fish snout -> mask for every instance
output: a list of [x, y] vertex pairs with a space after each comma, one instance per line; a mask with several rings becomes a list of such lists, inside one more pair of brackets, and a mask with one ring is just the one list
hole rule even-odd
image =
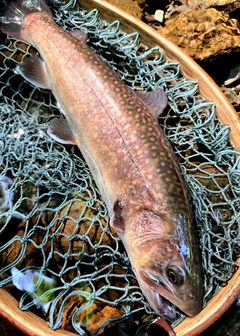
[[199, 293], [194, 295], [193, 292], [189, 291], [186, 295], [186, 300], [185, 302], [187, 303], [185, 307], [186, 307], [184, 312], [187, 316], [192, 317], [197, 316], [195, 315], [199, 314], [202, 309], [202, 293]]

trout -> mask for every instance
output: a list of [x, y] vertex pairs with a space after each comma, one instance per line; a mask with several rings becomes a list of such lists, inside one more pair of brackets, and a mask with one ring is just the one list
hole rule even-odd
[[49, 8], [44, 0], [18, 0], [5, 2], [0, 11], [1, 30], [8, 35], [32, 44], [39, 53], [26, 59], [17, 68], [18, 73], [35, 85], [52, 91], [64, 116], [51, 122], [47, 133], [62, 144], [77, 144], [91, 171], [109, 212], [110, 224], [118, 233], [126, 249], [132, 266], [142, 291], [152, 308], [159, 314], [170, 320], [174, 318], [173, 304], [191, 318], [199, 313], [202, 307], [202, 282], [201, 263], [192, 223], [188, 198], [184, 181], [172, 149], [159, 125], [157, 117], [167, 105], [167, 97], [161, 89], [143, 94], [137, 94], [125, 85], [120, 79], [86, 44], [86, 34], [77, 30], [70, 32], [65, 31], [56, 24]]

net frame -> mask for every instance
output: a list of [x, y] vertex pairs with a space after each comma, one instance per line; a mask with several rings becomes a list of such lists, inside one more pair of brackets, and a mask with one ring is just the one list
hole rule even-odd
[[[178, 63], [164, 61], [163, 52], [157, 48], [148, 49], [138, 43], [138, 34], [125, 34], [121, 32], [119, 22], [108, 23], [99, 20], [96, 9], [87, 13], [76, 8], [74, 2], [70, 1], [59, 9], [57, 2], [52, 1], [53, 9], [56, 21], [65, 29], [76, 27], [89, 33], [89, 44], [120, 76], [127, 85], [136, 90], [146, 91], [162, 87], [168, 96], [170, 108], [166, 115], [160, 117], [160, 121], [177, 155], [191, 194], [203, 246], [205, 277], [204, 285], [205, 293], [205, 302], [231, 277], [236, 268], [236, 260], [239, 255], [239, 168], [240, 164], [239, 155], [230, 145], [228, 135], [229, 127], [223, 127], [215, 115], [215, 104], [206, 102], [198, 93], [197, 82], [186, 80], [181, 74]], [[121, 263], [128, 290], [110, 304], [121, 307], [124, 311], [124, 316], [117, 323], [128, 325], [131, 314], [139, 313], [154, 314], [148, 304], [144, 302], [143, 307], [131, 308], [132, 301], [138, 304], [144, 300], [140, 292], [130, 293], [137, 289], [127, 256], [122, 251], [121, 242], [110, 230], [106, 222], [107, 211], [94, 184], [88, 169], [75, 148], [68, 150], [63, 146], [55, 143], [45, 135], [49, 119], [57, 113], [57, 107], [53, 98], [48, 92], [34, 88], [23, 80], [18, 80], [18, 88], [14, 86], [16, 74], [9, 73], [21, 60], [32, 52], [33, 48], [15, 40], [1, 35], [5, 42], [1, 44], [0, 53], [3, 63], [1, 78], [1, 120], [5, 122], [1, 126], [1, 169], [2, 201], [0, 221], [2, 234], [15, 221], [19, 224], [25, 221], [23, 236], [15, 236], [1, 246], [1, 253], [8, 252], [14, 242], [21, 245], [20, 251], [13, 263], [1, 267], [1, 286], [7, 286], [11, 281], [9, 270], [20, 263], [27, 249], [27, 241], [42, 251], [43, 266], [26, 265], [23, 271], [29, 268], [52, 277], [59, 277], [59, 273], [46, 267], [54, 254], [53, 243], [48, 247], [51, 252], [47, 255], [43, 248], [49, 237], [54, 237], [52, 230], [56, 221], [64, 223], [75, 203], [84, 204], [83, 209], [100, 210], [100, 215], [91, 215], [74, 218], [77, 227], [81, 221], [87, 220], [98, 223], [102, 231], [102, 238], [107, 231], [114, 242], [112, 247], [107, 246], [106, 252], [100, 242], [93, 245], [86, 235], [80, 235], [82, 240], [86, 239], [91, 250], [100, 252], [100, 256], [110, 257], [110, 252], [117, 256], [109, 273], [111, 277], [121, 278], [121, 274], [113, 274], [112, 269]], [[60, 275], [64, 290], [51, 304], [49, 317], [50, 327], [55, 330], [59, 326], [64, 310], [64, 306], [71, 296], [77, 295], [87, 298], [87, 303], [74, 311], [72, 322], [75, 330], [81, 334], [84, 326], [76, 319], [83, 310], [87, 311], [95, 299], [102, 296], [104, 286], [93, 294], [95, 277], [90, 282], [83, 272], [78, 274], [78, 281], [69, 283], [63, 278], [64, 270]], [[39, 298], [33, 301], [26, 292], [20, 299], [20, 309], [27, 309], [39, 303]], [[36, 243], [34, 233], [40, 228], [44, 231], [42, 242]], [[70, 288], [75, 289], [76, 284], [83, 281], [85, 290], [77, 289], [68, 294]], [[72, 258], [80, 257], [72, 252], [70, 243], [67, 248]], [[43, 226], [42, 215], [52, 219]], [[58, 251], [55, 255], [64, 260], [66, 254]], [[197, 165], [200, 153], [205, 161]], [[89, 263], [80, 258], [77, 263], [85, 263], [89, 267]], [[85, 257], [92, 259], [83, 246]], [[30, 221], [40, 211], [35, 223]], [[55, 309], [59, 309], [58, 318], [54, 317]], [[64, 264], [68, 272], [74, 267]], [[61, 288], [57, 287], [49, 291], [55, 293]], [[100, 279], [105, 277], [100, 273], [95, 273]], [[119, 291], [119, 287], [113, 285], [111, 289]], [[61, 298], [64, 304], [56, 308]], [[72, 241], [73, 233], [65, 239]], [[16, 162], [21, 171], [14, 169]], [[13, 114], [18, 113], [18, 123]], [[116, 322], [107, 321], [108, 326]], [[29, 143], [37, 145], [30, 148]], [[109, 300], [102, 299], [107, 305]], [[214, 226], [214, 232], [208, 230]], [[221, 202], [216, 202], [219, 196]], [[26, 207], [31, 210], [26, 213]], [[59, 221], [59, 211], [62, 215]]]

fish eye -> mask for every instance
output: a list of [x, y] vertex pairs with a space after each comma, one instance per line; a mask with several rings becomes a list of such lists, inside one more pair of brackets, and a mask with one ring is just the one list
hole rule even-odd
[[174, 266], [169, 266], [167, 270], [167, 275], [169, 280], [174, 284], [178, 285], [182, 285], [184, 281], [184, 272], [180, 267]]

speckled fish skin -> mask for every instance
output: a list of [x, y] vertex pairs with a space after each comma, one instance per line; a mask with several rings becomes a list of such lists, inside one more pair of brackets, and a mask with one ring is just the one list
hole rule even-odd
[[[124, 85], [114, 72], [95, 55], [86, 44], [82, 33], [75, 33], [71, 36], [56, 25], [43, 0], [35, 0], [32, 7], [38, 3], [38, 11], [28, 10], [18, 31], [5, 22], [0, 28], [5, 32], [29, 42], [36, 47], [44, 62], [44, 70], [47, 77], [48, 84], [63, 111], [73, 135], [74, 142], [78, 145], [96, 181], [110, 214], [110, 223], [119, 234], [124, 244], [141, 287], [148, 301], [155, 311], [171, 319], [174, 315], [169, 301], [190, 316], [196, 315], [202, 308], [202, 283], [201, 266], [193, 230], [185, 186], [173, 152], [160, 127], [153, 110], [138, 95]], [[12, 15], [14, 11], [12, 7], [4, 14], [6, 18]], [[58, 132], [52, 127], [49, 132], [53, 135]], [[18, 0], [15, 6], [22, 6]], [[24, 67], [19, 71], [24, 73]], [[30, 8], [28, 0], [26, 5]], [[55, 138], [61, 137], [55, 134]]]

